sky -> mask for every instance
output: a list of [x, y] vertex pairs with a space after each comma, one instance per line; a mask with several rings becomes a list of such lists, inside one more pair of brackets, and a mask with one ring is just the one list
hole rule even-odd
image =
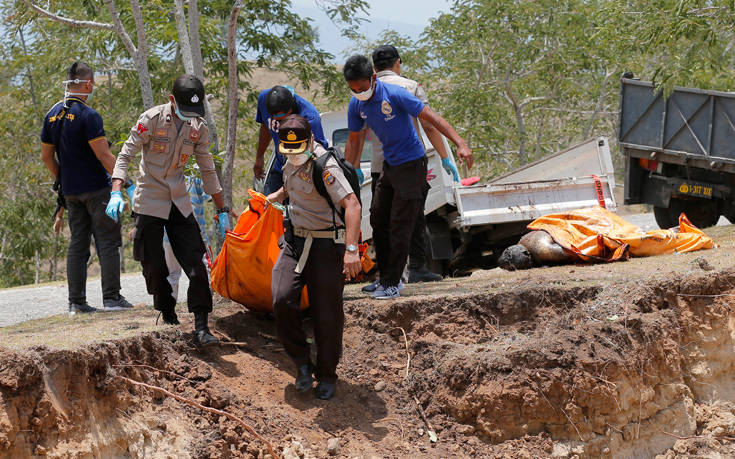
[[[428, 24], [429, 20], [437, 16], [441, 13], [450, 11], [451, 0], [369, 0], [370, 7], [367, 17], [371, 22], [364, 22], [361, 26], [361, 32], [370, 39], [375, 39], [384, 30], [389, 28], [397, 31], [402, 34], [417, 38]], [[319, 33], [321, 47], [334, 55], [338, 61], [344, 59], [346, 51], [354, 45], [341, 36], [338, 29], [330, 20], [326, 14], [316, 7], [314, 0], [293, 0], [294, 9], [298, 13], [313, 19], [313, 25]]]

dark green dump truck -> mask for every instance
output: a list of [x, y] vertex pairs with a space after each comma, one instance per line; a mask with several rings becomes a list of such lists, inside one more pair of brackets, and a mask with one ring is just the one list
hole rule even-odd
[[618, 142], [625, 159], [625, 204], [652, 204], [659, 228], [676, 227], [681, 212], [685, 213], [692, 223], [701, 228], [715, 225], [721, 215], [735, 222], [735, 102], [735, 94], [715, 91], [676, 87], [667, 98], [650, 83], [623, 77], [621, 84]]

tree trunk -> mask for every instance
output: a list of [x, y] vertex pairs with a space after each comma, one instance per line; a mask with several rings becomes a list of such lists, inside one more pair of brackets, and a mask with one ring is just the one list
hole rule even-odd
[[59, 236], [54, 236], [54, 243], [52, 255], [50, 262], [50, 271], [49, 275], [51, 281], [57, 281], [57, 270], [58, 254]]
[[585, 128], [583, 132], [583, 139], [587, 139], [589, 137], [593, 127], [595, 118], [602, 108], [606, 94], [606, 89], [609, 79], [614, 73], [606, 72], [605, 76], [601, 85], [599, 96], [592, 114], [589, 119]]
[[229, 106], [228, 113], [228, 126], [227, 133], [226, 154], [223, 166], [222, 181], [223, 193], [225, 201], [228, 206], [232, 206], [232, 174], [234, 161], [237, 130], [237, 116], [239, 100], [238, 95], [239, 91], [238, 80], [236, 39], [237, 21], [243, 2], [242, 0], [237, 0], [232, 9], [228, 26], [228, 34], [227, 38], [228, 50], [228, 102]]
[[[139, 68], [139, 77], [143, 98], [144, 108], [147, 110], [154, 106], [154, 102], [151, 82], [148, 68], [147, 55], [147, 45], [145, 32], [145, 28], [140, 7], [138, 0], [130, 0], [133, 17], [136, 25], [136, 32], [138, 45], [135, 57], [136, 63], [136, 67]], [[119, 16], [116, 12], [114, 16], [119, 22]], [[106, 0], [104, 1], [112, 3], [112, 0]]]
[[[37, 100], [33, 77], [30, 65], [27, 70], [27, 74], [29, 82], [29, 89], [32, 103], [34, 111], [36, 114], [36, 119], [39, 126], [43, 124], [43, 117], [38, 109]], [[27, 56], [28, 54], [25, 41], [22, 26], [19, 29], [19, 36], [23, 52]]]
[[198, 4], [197, 0], [189, 0], [188, 18], [189, 20], [189, 35], [190, 39], [194, 73], [200, 80], [204, 81], [203, 64], [199, 28], [200, 16], [198, 10]]
[[138, 47], [135, 46], [123, 25], [113, 0], [103, 0], [113, 18], [113, 24], [78, 20], [63, 17], [35, 5], [29, 0], [23, 0], [31, 9], [48, 18], [71, 27], [92, 28], [115, 31], [122, 41], [135, 65], [139, 80], [144, 107], [148, 109], [154, 105], [151, 81], [147, 61], [147, 47], [145, 39], [145, 31], [140, 6], [137, 0], [130, 0], [132, 11], [136, 26]]
[[184, 0], [174, 0], [174, 13], [181, 51], [185, 72], [189, 74], [195, 74], [192, 55], [192, 50], [190, 41], [184, 9]]
[[39, 251], [35, 249], [35, 273], [34, 284], [39, 284], [40, 282], [40, 268], [41, 268]]
[[[189, 0], [189, 18], [188, 22], [189, 28], [187, 32], [187, 26], [186, 15], [184, 9], [184, 0], [174, 0], [174, 11], [182, 58], [186, 73], [192, 74], [196, 76], [204, 83], [203, 65], [199, 29], [199, 19], [198, 6], [196, 0]], [[211, 109], [208, 98], [206, 96], [204, 101], [205, 109], [205, 118], [209, 128], [210, 138], [210, 142], [215, 153], [219, 153], [219, 142], [216, 121]]]

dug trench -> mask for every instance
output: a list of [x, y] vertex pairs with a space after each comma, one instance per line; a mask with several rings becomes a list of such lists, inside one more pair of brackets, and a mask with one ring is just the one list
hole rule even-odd
[[[538, 278], [468, 293], [451, 292], [374, 303], [355, 296], [345, 303], [344, 350], [335, 400], [319, 401], [310, 393], [297, 393], [293, 386], [294, 370], [275, 337], [274, 322], [231, 303], [218, 305], [214, 329], [226, 344], [202, 350], [193, 347], [187, 325], [68, 349], [33, 347], [0, 352], [0, 456], [5, 457], [269, 457], [268, 441], [276, 455], [287, 457], [524, 457], [732, 457], [735, 453], [735, 313], [735, 270], [724, 269], [706, 272], [672, 273], [624, 282], [557, 283]], [[131, 380], [157, 386], [194, 403], [234, 415], [239, 421], [188, 404], [156, 390], [140, 387]], [[263, 440], [251, 435], [244, 425], [251, 427]]]

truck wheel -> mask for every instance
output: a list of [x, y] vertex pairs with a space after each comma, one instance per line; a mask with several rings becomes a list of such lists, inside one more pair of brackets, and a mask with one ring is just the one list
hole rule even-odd
[[679, 224], [677, 219], [677, 223], [673, 223], [671, 218], [669, 208], [658, 207], [654, 206], [654, 214], [655, 220], [660, 229], [668, 229]]
[[669, 211], [669, 216], [673, 223], [672, 226], [678, 226], [679, 215], [683, 212], [694, 225], [699, 228], [706, 228], [716, 225], [720, 215], [718, 207], [718, 202], [715, 200], [705, 200], [699, 199], [695, 200], [671, 198], [670, 202]]

